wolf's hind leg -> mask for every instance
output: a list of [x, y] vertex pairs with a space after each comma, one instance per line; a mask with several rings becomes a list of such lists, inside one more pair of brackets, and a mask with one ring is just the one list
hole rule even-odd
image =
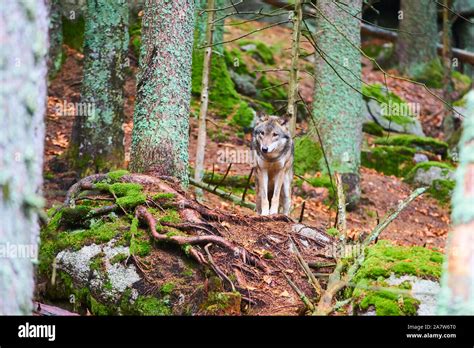
[[288, 216], [290, 211], [291, 205], [291, 187], [292, 175], [291, 171], [287, 173], [286, 173], [282, 184], [282, 188], [280, 198], [280, 202], [282, 210], [282, 213]]

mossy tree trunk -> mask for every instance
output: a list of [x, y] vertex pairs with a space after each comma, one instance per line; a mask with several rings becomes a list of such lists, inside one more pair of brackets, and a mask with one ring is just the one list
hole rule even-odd
[[194, 25], [194, 2], [190, 0], [183, 0], [164, 2], [156, 0], [148, 0], [145, 4], [142, 22], [142, 43], [139, 75], [137, 79], [137, 97], [134, 115], [134, 125], [132, 137], [131, 162], [130, 166], [133, 171], [140, 172], [151, 172], [158, 175], [165, 175], [177, 177], [184, 186], [188, 185], [188, 148], [189, 114], [191, 94], [191, 72]]
[[126, 0], [104, 1], [88, 0], [85, 24], [84, 55], [84, 76], [81, 94], [82, 112], [77, 111], [73, 132], [70, 153], [71, 165], [82, 174], [94, 172], [106, 171], [123, 166], [124, 158], [124, 134], [123, 129], [124, 115], [123, 106], [124, 102], [123, 97], [124, 76], [127, 63], [128, 47], [129, 42], [128, 27], [129, 10]]
[[456, 171], [456, 184], [452, 199], [452, 219], [453, 229], [449, 237], [442, 283], [442, 287], [439, 298], [439, 314], [446, 315], [474, 315], [474, 195], [474, 114], [466, 116], [463, 123], [463, 133], [459, 143], [459, 165]]
[[48, 66], [48, 77], [50, 80], [54, 78], [59, 71], [61, 67], [63, 58], [62, 45], [63, 41], [62, 26], [62, 17], [60, 5], [60, 0], [48, 0], [49, 24], [49, 41]]
[[[362, 0], [352, 0], [347, 2], [346, 11], [342, 10], [332, 1], [319, 1], [316, 22], [316, 44], [322, 52], [316, 57], [315, 70], [316, 82], [313, 109], [314, 126], [318, 127], [332, 174], [336, 172], [340, 173], [346, 194], [346, 199], [349, 209], [354, 208], [360, 197], [359, 171], [362, 134], [362, 95], [356, 91], [361, 91], [361, 69], [360, 52], [346, 40], [351, 40], [353, 45], [360, 46], [360, 22], [349, 13], [358, 14], [362, 7]], [[322, 158], [320, 168], [326, 168], [326, 164]]]
[[428, 0], [401, 0], [401, 7], [399, 15], [399, 29], [398, 38], [396, 46], [396, 53], [400, 70], [404, 73], [410, 76], [416, 76], [424, 71], [427, 65], [437, 58], [436, 46], [438, 41], [437, 16], [437, 8], [436, 1]]
[[2, 113], [0, 119], [0, 250], [0, 315], [23, 315], [31, 313], [34, 284], [33, 260], [37, 258], [36, 252], [39, 232], [38, 213], [42, 206], [40, 191], [42, 182], [44, 130], [44, 119], [46, 103], [46, 88], [48, 37], [47, 9], [44, 1], [18, 1], [8, 0], [1, 3], [0, 10], [0, 35], [2, 42], [0, 53], [0, 109]]

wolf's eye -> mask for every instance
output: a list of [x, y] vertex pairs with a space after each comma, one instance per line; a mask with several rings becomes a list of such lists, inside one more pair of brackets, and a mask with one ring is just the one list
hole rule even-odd
[[278, 135], [278, 133], [273, 133], [273, 137], [277, 137]]
[[263, 136], [264, 135], [264, 131], [260, 131], [259, 134]]

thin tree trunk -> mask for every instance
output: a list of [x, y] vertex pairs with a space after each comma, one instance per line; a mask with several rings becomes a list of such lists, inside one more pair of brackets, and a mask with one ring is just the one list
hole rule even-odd
[[[451, 33], [450, 14], [449, 10], [452, 4], [451, 0], [443, 0], [443, 20], [442, 43], [442, 59], [444, 68], [443, 77], [443, 99], [448, 102], [451, 102], [452, 85], [451, 76], [452, 69], [451, 48]], [[449, 139], [455, 131], [455, 127], [452, 109], [445, 104], [444, 109], [443, 130], [445, 139]]]
[[301, 30], [302, 18], [302, 0], [295, 0], [295, 8], [293, 18], [292, 51], [291, 50], [292, 57], [290, 69], [289, 81], [288, 96], [288, 101], [287, 112], [290, 118], [290, 132], [293, 137], [296, 131], [297, 110], [296, 105], [296, 98], [298, 94], [298, 71], [299, 49], [300, 34]]
[[142, 48], [139, 75], [137, 79], [137, 98], [134, 115], [134, 126], [132, 136], [131, 161], [130, 169], [137, 172], [151, 172], [155, 174], [173, 176], [177, 177], [185, 187], [188, 183], [188, 142], [191, 77], [191, 67], [193, 43], [194, 19], [194, 0], [180, 0], [164, 2], [156, 0], [147, 0], [145, 3], [142, 30]]
[[[205, 147], [206, 145], [206, 117], [208, 109], [209, 95], [209, 80], [212, 51], [212, 46], [206, 47], [204, 57], [203, 64], [202, 83], [200, 103], [200, 108], [198, 132], [195, 165], [195, 173], [194, 178], [196, 182], [201, 182], [204, 172]], [[213, 29], [214, 11], [210, 11], [208, 14], [208, 19], [206, 31], [206, 41], [207, 45], [212, 45], [213, 41]], [[215, 5], [214, 0], [208, 0], [208, 9], [213, 9]], [[197, 194], [202, 193], [202, 191], [196, 190]]]
[[0, 40], [2, 44], [0, 51], [0, 108], [0, 240], [0, 315], [10, 315], [31, 314], [34, 283], [33, 263], [37, 258], [37, 245], [39, 232], [38, 213], [42, 207], [41, 193], [44, 137], [44, 119], [46, 104], [46, 90], [48, 39], [47, 7], [44, 1], [25, 2], [12, 0], [3, 0], [0, 9]]
[[453, 229], [449, 236], [443, 275], [442, 280], [442, 287], [439, 297], [438, 313], [444, 315], [474, 315], [474, 155], [474, 114], [466, 115], [463, 124], [463, 133], [459, 145], [460, 150], [459, 157], [459, 165], [456, 171], [456, 184], [452, 199], [452, 217]]
[[126, 0], [104, 1], [88, 0], [85, 27], [84, 53], [85, 57], [81, 104], [82, 108], [77, 110], [71, 145], [69, 152], [72, 166], [82, 174], [105, 171], [124, 166], [124, 137], [123, 126], [124, 118], [123, 103], [123, 90], [129, 42], [128, 27], [129, 10]]
[[359, 13], [362, 7], [362, 0], [346, 1], [346, 11], [342, 11], [333, 1], [326, 1], [318, 2], [316, 17], [316, 44], [321, 52], [316, 56], [315, 71], [316, 78], [313, 110], [314, 126], [318, 127], [326, 153], [330, 168], [332, 173], [339, 172], [345, 188], [346, 200], [349, 209], [354, 208], [360, 197], [359, 171], [362, 136], [362, 96], [357, 91], [361, 91], [361, 65], [360, 54], [347, 40], [351, 41], [353, 45], [360, 46], [360, 22], [352, 16], [347, 11], [355, 15]]
[[396, 52], [398, 59], [399, 67], [402, 72], [411, 76], [415, 76], [424, 71], [427, 64], [437, 58], [436, 47], [438, 39], [437, 20], [436, 1], [428, 0], [401, 0], [401, 11], [399, 14], [399, 31]]

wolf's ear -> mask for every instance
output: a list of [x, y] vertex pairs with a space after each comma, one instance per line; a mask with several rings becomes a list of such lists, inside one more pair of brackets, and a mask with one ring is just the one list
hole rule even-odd
[[263, 111], [257, 111], [256, 115], [258, 119], [258, 122], [264, 122], [268, 120], [268, 115]]
[[289, 124], [290, 116], [287, 114], [286, 114], [281, 117], [280, 118], [279, 122], [281, 126], [283, 126], [287, 127]]

